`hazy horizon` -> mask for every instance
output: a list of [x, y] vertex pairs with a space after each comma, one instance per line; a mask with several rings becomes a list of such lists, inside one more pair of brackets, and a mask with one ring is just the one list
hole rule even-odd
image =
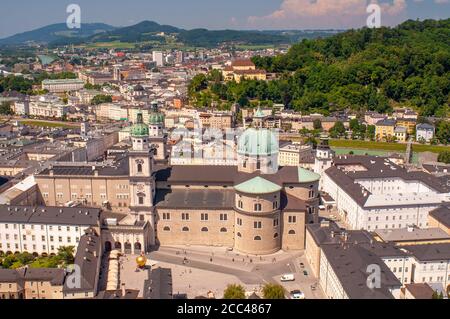
[[319, 30], [360, 28], [364, 26], [367, 18], [366, 7], [371, 1], [378, 2], [382, 8], [382, 25], [393, 26], [410, 19], [444, 19], [450, 17], [450, 0], [314, 0], [230, 0], [226, 1], [202, 0], [167, 0], [163, 3], [151, 0], [130, 0], [126, 2], [114, 0], [98, 0], [94, 1], [82, 0], [75, 1], [43, 0], [37, 2], [29, 0], [4, 0], [1, 4], [2, 11], [9, 13], [0, 19], [0, 39], [53, 24], [65, 22], [68, 15], [65, 8], [72, 3], [80, 4], [82, 23], [103, 23], [118, 27], [133, 25], [146, 20], [187, 29], [204, 28], [212, 30], [226, 29], [245, 30]]

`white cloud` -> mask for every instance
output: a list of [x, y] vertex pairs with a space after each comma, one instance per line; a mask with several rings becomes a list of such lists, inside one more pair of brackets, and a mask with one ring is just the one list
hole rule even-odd
[[[274, 27], [299, 27], [303, 28], [314, 27], [332, 27], [336, 28], [359, 27], [364, 25], [368, 15], [366, 11], [368, 4], [373, 3], [379, 4], [382, 10], [382, 16], [383, 24], [388, 25], [397, 23], [403, 18], [406, 12], [407, 5], [406, 0], [283, 0], [280, 8], [268, 15], [264, 16], [252, 16], [248, 18], [248, 23], [253, 26], [265, 25], [269, 24]], [[437, 1], [450, 1], [448, 0], [434, 0]]]

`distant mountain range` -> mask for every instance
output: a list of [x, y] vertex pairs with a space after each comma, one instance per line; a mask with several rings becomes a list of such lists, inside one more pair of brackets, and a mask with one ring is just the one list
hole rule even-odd
[[333, 31], [248, 31], [226, 30], [215, 30], [199, 29], [187, 30], [168, 25], [162, 25], [152, 21], [144, 21], [134, 25], [120, 28], [100, 23], [92, 23], [82, 24], [82, 29], [68, 29], [65, 23], [55, 24], [31, 31], [18, 34], [0, 40], [0, 45], [22, 45], [30, 43], [38, 43], [53, 46], [86, 44], [100, 42], [122, 42], [133, 43], [153, 41], [161, 43], [165, 43], [166, 39], [161, 33], [173, 35], [177, 41], [189, 46], [211, 47], [224, 43], [231, 43], [251, 45], [268, 45], [287, 44], [295, 42], [303, 38], [321, 37], [333, 34]]
[[54, 24], [30, 31], [17, 34], [0, 40], [0, 45], [20, 45], [33, 42], [34, 43], [42, 43], [47, 44], [61, 39], [80, 38], [84, 38], [86, 39], [96, 34], [114, 30], [116, 27], [101, 23], [87, 23], [82, 25], [82, 28], [78, 29], [68, 29], [66, 23], [57, 23], [59, 24]]

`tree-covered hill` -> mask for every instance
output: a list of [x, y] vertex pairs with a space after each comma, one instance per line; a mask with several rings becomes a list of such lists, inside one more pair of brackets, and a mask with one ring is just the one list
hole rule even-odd
[[193, 95], [208, 95], [210, 99], [236, 101], [242, 104], [248, 104], [250, 100], [270, 100], [276, 103], [283, 103], [300, 111], [326, 113], [347, 108], [358, 110], [375, 110], [381, 112], [389, 111], [393, 106], [408, 106], [418, 109], [422, 115], [433, 115], [442, 116], [446, 114], [449, 106], [450, 76], [450, 19], [444, 20], [408, 21], [395, 28], [368, 29], [352, 30], [323, 39], [304, 40], [293, 46], [287, 54], [274, 57], [255, 57], [254, 62], [259, 67], [278, 74], [277, 80], [267, 82], [259, 81], [244, 81], [239, 84], [233, 82], [226, 84], [212, 83], [207, 91], [192, 92]]
[[97, 34], [110, 31], [115, 29], [115, 27], [101, 23], [88, 23], [82, 24], [82, 28], [78, 29], [68, 29], [66, 23], [59, 23], [50, 25], [34, 30], [17, 34], [0, 40], [0, 45], [20, 45], [28, 42], [41, 43], [49, 43], [61, 39], [85, 39]]

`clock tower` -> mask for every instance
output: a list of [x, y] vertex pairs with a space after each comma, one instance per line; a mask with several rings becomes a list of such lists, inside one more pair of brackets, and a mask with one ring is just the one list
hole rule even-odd
[[167, 161], [167, 148], [166, 150], [167, 142], [167, 136], [164, 132], [164, 115], [158, 111], [158, 103], [153, 101], [152, 106], [152, 111], [149, 117], [149, 136], [150, 144], [154, 149], [154, 160], [160, 163]]
[[154, 244], [154, 210], [153, 208], [155, 192], [155, 180], [153, 174], [153, 154], [149, 142], [149, 127], [143, 123], [143, 114], [138, 112], [136, 124], [132, 125], [131, 132], [132, 148], [129, 153], [130, 196], [130, 214], [134, 217], [136, 222], [142, 222], [149, 221], [152, 233], [150, 237], [150, 245]]

